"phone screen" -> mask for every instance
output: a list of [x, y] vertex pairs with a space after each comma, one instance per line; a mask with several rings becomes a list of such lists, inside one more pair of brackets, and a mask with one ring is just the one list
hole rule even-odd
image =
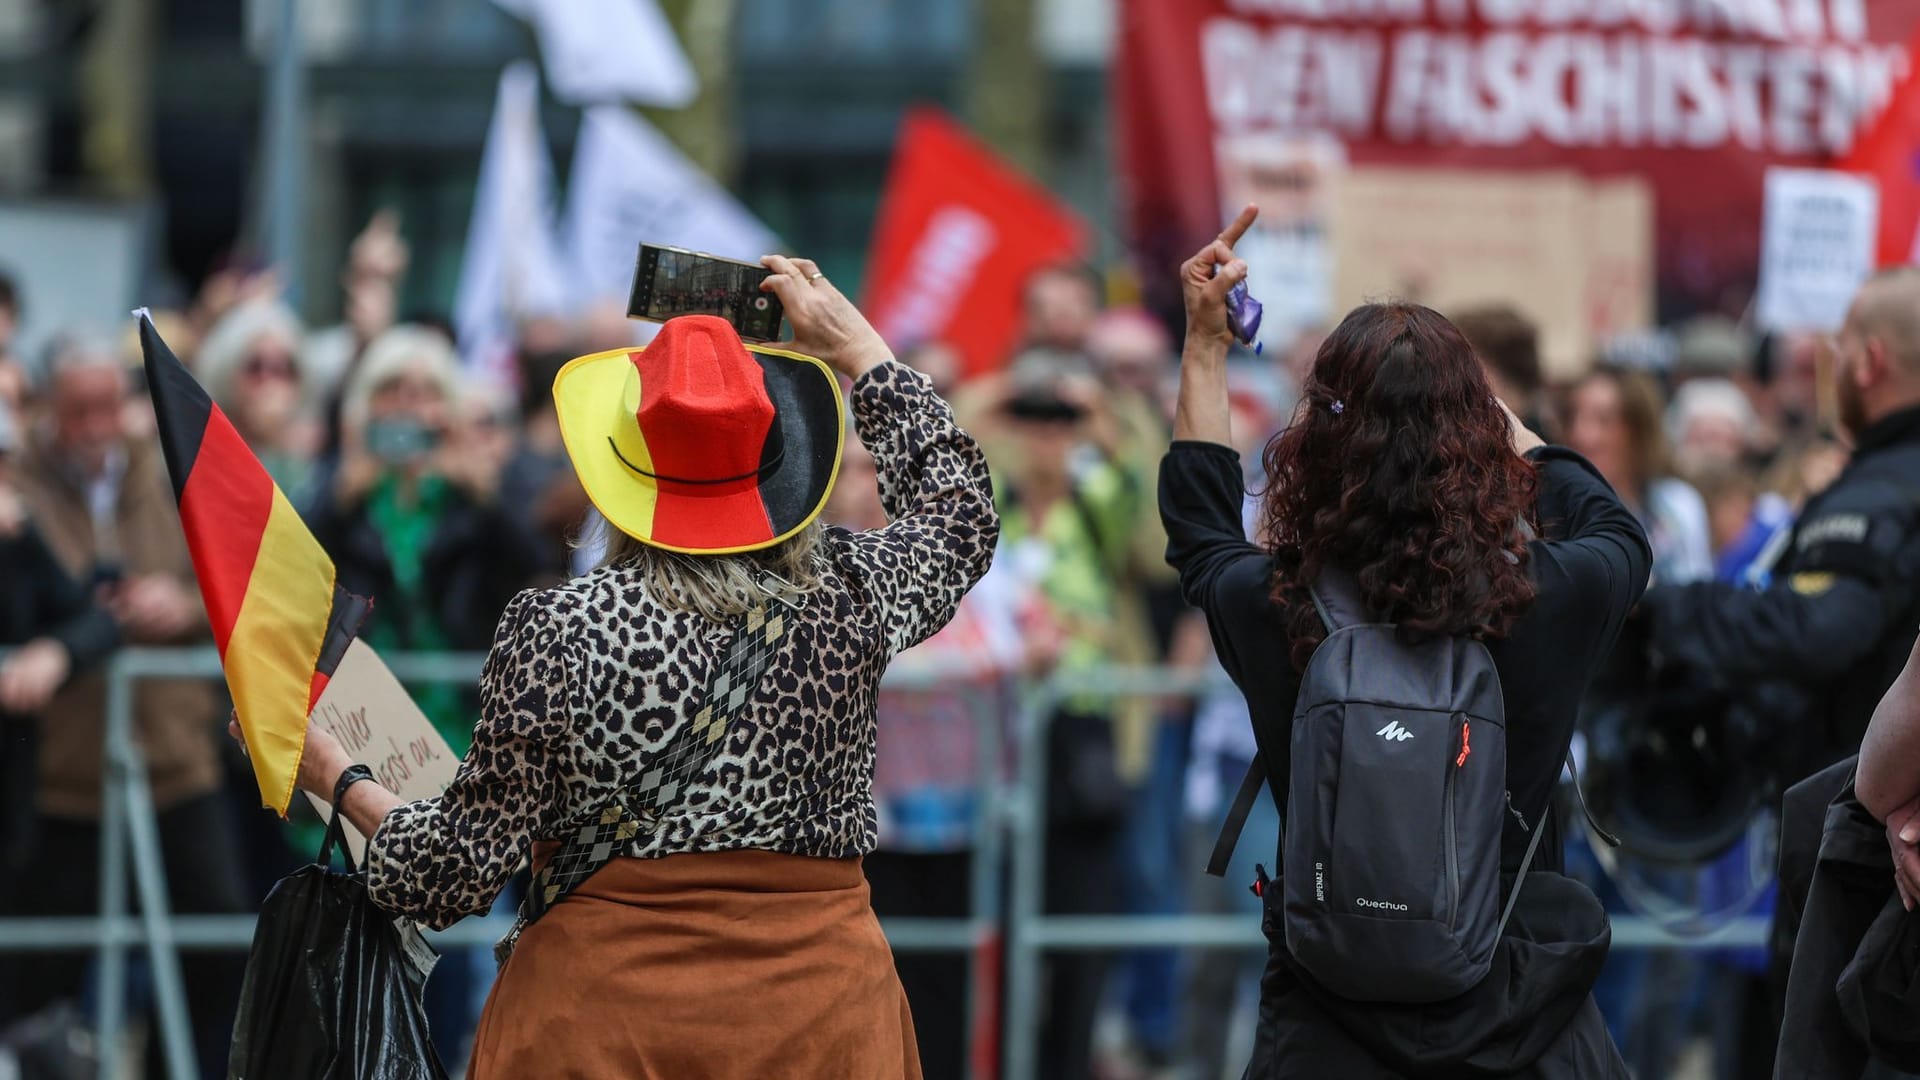
[[685, 314], [707, 314], [727, 319], [744, 340], [767, 341], [778, 338], [783, 313], [777, 297], [758, 288], [769, 272], [766, 268], [678, 249], [642, 245], [628, 315], [661, 322]]

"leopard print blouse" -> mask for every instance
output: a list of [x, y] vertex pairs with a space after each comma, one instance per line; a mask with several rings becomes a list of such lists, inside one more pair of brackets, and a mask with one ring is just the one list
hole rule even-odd
[[[636, 838], [623, 854], [636, 857], [750, 848], [830, 858], [861, 855], [875, 848], [875, 692], [891, 657], [938, 631], [989, 565], [999, 530], [984, 457], [924, 376], [890, 362], [863, 376], [851, 390], [856, 430], [877, 461], [880, 491], [892, 525], [863, 533], [827, 528], [825, 585], [806, 598], [753, 700], [727, 733], [725, 747], [656, 828]], [[688, 717], [728, 630], [655, 601], [632, 570], [611, 566], [548, 590], [519, 593], [501, 618], [480, 682], [481, 704], [472, 747], [443, 796], [402, 805], [387, 815], [370, 845], [369, 889], [378, 904], [438, 928], [487, 909], [538, 839], [551, 838], [635, 782]]]

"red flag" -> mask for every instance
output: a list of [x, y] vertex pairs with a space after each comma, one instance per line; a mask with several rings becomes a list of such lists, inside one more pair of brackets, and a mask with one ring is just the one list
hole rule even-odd
[[1021, 175], [936, 109], [915, 109], [905, 118], [868, 260], [862, 308], [895, 348], [935, 339], [953, 344], [963, 355], [968, 375], [1004, 364], [1020, 330], [1020, 290], [1033, 271], [1078, 258], [1085, 248], [1085, 229], [1077, 217], [1050, 194]]
[[1886, 109], [1862, 135], [1841, 164], [1842, 169], [1869, 175], [1878, 183], [1880, 214], [1875, 263], [1882, 267], [1915, 262], [1920, 239], [1920, 69], [1920, 31], [1916, 32], [1908, 51], [1917, 61], [1895, 84]]

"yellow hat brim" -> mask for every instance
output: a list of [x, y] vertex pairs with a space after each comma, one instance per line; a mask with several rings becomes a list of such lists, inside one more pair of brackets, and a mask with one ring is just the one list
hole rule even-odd
[[[631, 358], [645, 347], [620, 348], [581, 356], [564, 365], [554, 379], [553, 398], [563, 441], [577, 476], [590, 501], [609, 524], [644, 544], [686, 554], [725, 555], [776, 547], [816, 521], [837, 478], [843, 456], [846, 416], [838, 379], [826, 364], [812, 356], [763, 346], [744, 345], [749, 353], [801, 364], [830, 386], [833, 401], [832, 464], [825, 483], [800, 521], [777, 529], [771, 538], [733, 544], [720, 537], [713, 546], [692, 547], [662, 543], [656, 538], [655, 517], [659, 499], [658, 482], [627, 467], [607, 448], [620, 425], [623, 403], [639, 379]], [[644, 457], [633, 465], [651, 472], [652, 466], [642, 444], [628, 448]]]

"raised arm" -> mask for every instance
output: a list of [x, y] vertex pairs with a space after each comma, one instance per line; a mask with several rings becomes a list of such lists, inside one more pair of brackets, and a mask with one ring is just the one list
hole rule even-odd
[[873, 368], [854, 386], [853, 409], [859, 436], [875, 457], [881, 497], [891, 523], [882, 529], [843, 535], [842, 559], [857, 569], [878, 604], [890, 654], [897, 654], [936, 632], [951, 619], [963, 597], [988, 570], [998, 538], [999, 524], [985, 457], [974, 440], [956, 425], [951, 409], [934, 393], [927, 377], [896, 362]]
[[1187, 316], [1173, 439], [1231, 445], [1229, 400], [1225, 358], [1234, 339], [1227, 323], [1226, 296], [1232, 287], [1245, 279], [1248, 266], [1234, 255], [1233, 246], [1257, 217], [1257, 207], [1248, 205], [1227, 229], [1181, 267], [1181, 281]]
[[880, 609], [889, 652], [896, 654], [926, 638], [950, 620], [962, 597], [988, 570], [1000, 527], [984, 455], [973, 439], [958, 427], [950, 406], [933, 392], [931, 380], [892, 360], [890, 349], [856, 308], [809, 260], [770, 256], [763, 261], [773, 272], [762, 286], [780, 296], [795, 333], [792, 350], [820, 358], [853, 382], [852, 405], [857, 432], [875, 459], [881, 496], [891, 524], [880, 530], [844, 535], [842, 556], [864, 579]]

